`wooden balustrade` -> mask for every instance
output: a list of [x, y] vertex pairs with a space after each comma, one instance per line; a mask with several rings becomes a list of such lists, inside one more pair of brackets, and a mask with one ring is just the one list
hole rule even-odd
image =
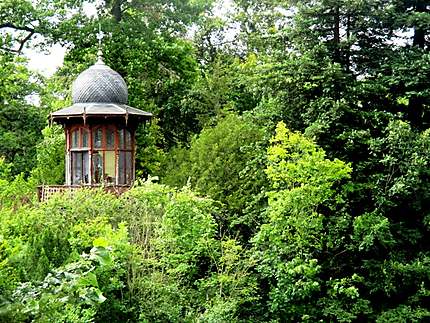
[[103, 188], [104, 191], [114, 194], [118, 196], [129, 190], [131, 186], [127, 185], [110, 185], [106, 186], [98, 185], [87, 186], [67, 185], [45, 185], [41, 186], [38, 186], [38, 197], [39, 201], [46, 201], [50, 198], [55, 194], [72, 194], [80, 189], [96, 189]]

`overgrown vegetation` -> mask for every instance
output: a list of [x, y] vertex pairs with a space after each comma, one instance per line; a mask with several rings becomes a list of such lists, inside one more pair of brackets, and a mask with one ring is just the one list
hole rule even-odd
[[[86, 1], [97, 6], [98, 16], [88, 16], [80, 1], [4, 0], [0, 2], [0, 226], [0, 322], [356, 322], [421, 322], [429, 320], [430, 258], [428, 238], [430, 227], [430, 143], [429, 130], [430, 102], [429, 5], [419, 0], [286, 1], [282, 0], [182, 1], [177, 0], [131, 1]], [[99, 23], [106, 34], [102, 47], [106, 63], [123, 75], [129, 86], [130, 105], [152, 112], [156, 117], [150, 126], [138, 130], [137, 171], [142, 180], [131, 190], [118, 198], [100, 191], [83, 190], [71, 195], [59, 195], [43, 203], [36, 201], [35, 187], [40, 184], [62, 184], [64, 174], [64, 142], [62, 130], [47, 124], [48, 113], [70, 104], [70, 84], [77, 74], [95, 62]], [[67, 45], [64, 65], [49, 79], [30, 71], [21, 53], [24, 47], [45, 49], [54, 44]]]

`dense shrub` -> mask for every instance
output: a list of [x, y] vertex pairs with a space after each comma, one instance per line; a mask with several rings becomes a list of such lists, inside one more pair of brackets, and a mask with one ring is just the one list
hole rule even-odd
[[63, 321], [80, 322], [84, 320], [101, 322], [112, 321], [133, 321], [140, 320], [154, 322], [193, 320], [206, 317], [223, 317], [236, 318], [239, 314], [240, 306], [254, 297], [254, 280], [249, 277], [249, 267], [240, 245], [234, 240], [217, 240], [217, 226], [214, 219], [218, 209], [215, 201], [195, 196], [190, 190], [178, 191], [156, 184], [144, 183], [118, 198], [104, 192], [83, 189], [71, 196], [67, 194], [55, 196], [45, 203], [38, 203], [17, 208], [2, 208], [0, 220], [0, 273], [1, 307], [0, 316], [3, 321]]

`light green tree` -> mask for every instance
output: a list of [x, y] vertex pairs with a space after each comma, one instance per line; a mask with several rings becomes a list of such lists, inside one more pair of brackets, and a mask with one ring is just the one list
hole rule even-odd
[[[263, 224], [253, 240], [258, 273], [269, 282], [268, 297], [268, 309], [273, 317], [290, 321], [303, 321], [332, 320], [349, 322], [368, 311], [368, 301], [360, 298], [359, 290], [356, 284], [362, 279], [356, 274], [341, 273], [327, 276], [327, 271], [332, 271], [325, 257], [334, 257], [342, 246], [339, 241], [341, 232], [337, 232], [343, 222], [348, 221], [340, 210], [341, 197], [339, 185], [350, 177], [351, 167], [339, 160], [328, 160], [324, 151], [302, 135], [288, 130], [284, 123], [279, 123], [275, 135], [271, 141], [272, 145], [268, 150], [268, 166], [266, 171], [273, 188], [269, 193], [268, 223]], [[332, 217], [339, 217], [336, 222]]]

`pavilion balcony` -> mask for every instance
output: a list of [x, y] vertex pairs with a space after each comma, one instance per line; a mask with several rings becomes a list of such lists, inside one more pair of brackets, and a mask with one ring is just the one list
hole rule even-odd
[[114, 194], [118, 196], [124, 193], [130, 189], [132, 185], [43, 185], [38, 187], [38, 200], [42, 202], [46, 201], [51, 198], [55, 194], [67, 194], [71, 196], [73, 193], [81, 189], [98, 189], [102, 188], [106, 192]]

